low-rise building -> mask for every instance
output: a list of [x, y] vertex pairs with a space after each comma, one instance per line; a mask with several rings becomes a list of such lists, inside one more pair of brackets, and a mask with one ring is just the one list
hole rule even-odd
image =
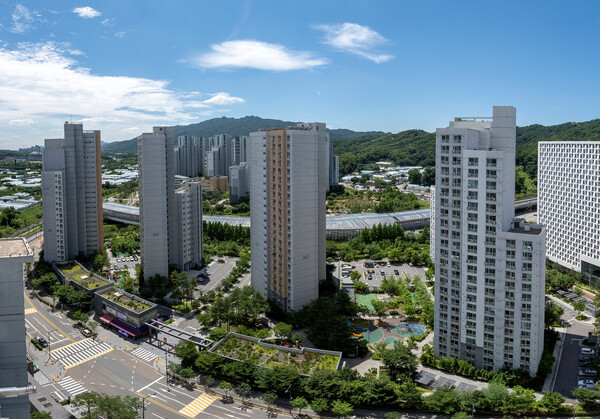
[[119, 289], [112, 287], [94, 294], [95, 313], [99, 315], [102, 322], [116, 329], [122, 334], [135, 338], [137, 338], [148, 333], [148, 327], [146, 323], [151, 320], [156, 319], [158, 315], [158, 309], [157, 305], [153, 303]]
[[210, 192], [218, 190], [223, 193], [227, 192], [229, 188], [229, 180], [227, 176], [214, 176], [209, 178], [203, 179], [202, 186], [203, 190]]

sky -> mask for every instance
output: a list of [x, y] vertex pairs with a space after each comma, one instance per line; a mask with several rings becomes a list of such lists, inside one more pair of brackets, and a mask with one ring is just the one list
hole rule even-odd
[[295, 121], [324, 121], [328, 127], [393, 132], [414, 129], [435, 130], [457, 116], [491, 116], [493, 104], [516, 106], [518, 126], [537, 123], [547, 125], [600, 118], [600, 1], [509, 0], [456, 2], [423, 0], [355, 1], [318, 0], [204, 1], [158, 0], [0, 1], [0, 150], [42, 144], [45, 138], [62, 138], [64, 121], [83, 122], [85, 130], [100, 129], [103, 142], [131, 139], [155, 125], [185, 125], [216, 117], [242, 117], [248, 115]]

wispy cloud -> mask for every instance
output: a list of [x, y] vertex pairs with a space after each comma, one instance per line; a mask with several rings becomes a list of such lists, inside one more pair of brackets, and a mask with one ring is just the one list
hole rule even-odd
[[13, 12], [11, 17], [12, 21], [11, 32], [16, 33], [23, 33], [36, 28], [33, 24], [35, 20], [34, 16], [32, 14], [28, 8], [20, 4], [17, 4]]
[[114, 34], [115, 37], [121, 39], [119, 38], [123, 38], [126, 34], [128, 32], [123, 31], [119, 31]]
[[114, 26], [114, 19], [112, 18], [106, 18], [101, 21], [101, 24], [105, 26]]
[[373, 49], [380, 45], [384, 44], [388, 41], [377, 32], [368, 27], [353, 23], [344, 23], [333, 25], [315, 25], [314, 27], [325, 32], [325, 43], [341, 51], [361, 56], [377, 63], [385, 62], [392, 59], [394, 55], [384, 54]]
[[80, 16], [80, 17], [89, 19], [97, 17], [101, 15], [101, 12], [98, 11], [89, 6], [86, 6], [82, 7], [78, 7], [73, 9], [73, 12]]
[[[99, 75], [77, 64], [75, 54], [80, 52], [67, 43], [48, 42], [44, 43], [22, 43], [13, 49], [5, 45], [0, 45], [0, 125], [10, 126], [4, 137], [40, 143], [41, 139], [60, 134], [60, 125], [64, 118], [72, 114], [89, 125], [89, 129], [101, 129], [103, 140], [123, 139], [125, 129], [137, 126], [146, 131], [156, 124], [187, 124], [198, 120], [200, 110], [204, 111], [225, 104], [241, 103], [245, 100], [224, 92], [202, 95], [197, 93], [179, 92], [170, 88], [168, 81], [132, 77]], [[57, 132], [48, 131], [49, 125], [58, 128]]]
[[327, 59], [316, 57], [310, 52], [289, 50], [281, 45], [262, 42], [254, 40], [237, 40], [235, 41], [228, 41], [218, 44], [211, 45], [211, 51], [192, 58], [190, 62], [203, 68], [249, 68], [272, 71], [285, 71], [312, 68], [324, 65], [328, 63]]

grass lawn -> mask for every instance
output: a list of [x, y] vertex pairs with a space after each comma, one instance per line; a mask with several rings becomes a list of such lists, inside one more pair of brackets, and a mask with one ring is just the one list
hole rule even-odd
[[371, 311], [375, 311], [371, 303], [371, 300], [377, 300], [378, 296], [378, 294], [371, 293], [369, 294], [355, 294], [357, 303], [368, 307]]

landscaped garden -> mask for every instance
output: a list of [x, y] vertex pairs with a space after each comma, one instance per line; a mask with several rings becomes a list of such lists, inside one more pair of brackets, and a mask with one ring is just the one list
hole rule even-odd
[[99, 279], [95, 277], [87, 272], [80, 266], [76, 264], [72, 264], [65, 267], [60, 267], [59, 269], [68, 280], [75, 282], [89, 289], [93, 289], [105, 284], [108, 282]]
[[240, 361], [248, 361], [256, 365], [271, 368], [277, 366], [287, 366], [295, 368], [301, 374], [310, 374], [316, 370], [336, 370], [341, 354], [337, 356], [310, 351], [304, 348], [301, 353], [297, 353], [296, 350], [287, 349], [283, 347], [275, 347], [275, 345], [260, 344], [259, 342], [242, 338], [238, 336], [230, 334], [214, 351], [216, 354]]
[[110, 291], [102, 294], [102, 296], [126, 308], [139, 313], [152, 307], [149, 305], [113, 289]]

